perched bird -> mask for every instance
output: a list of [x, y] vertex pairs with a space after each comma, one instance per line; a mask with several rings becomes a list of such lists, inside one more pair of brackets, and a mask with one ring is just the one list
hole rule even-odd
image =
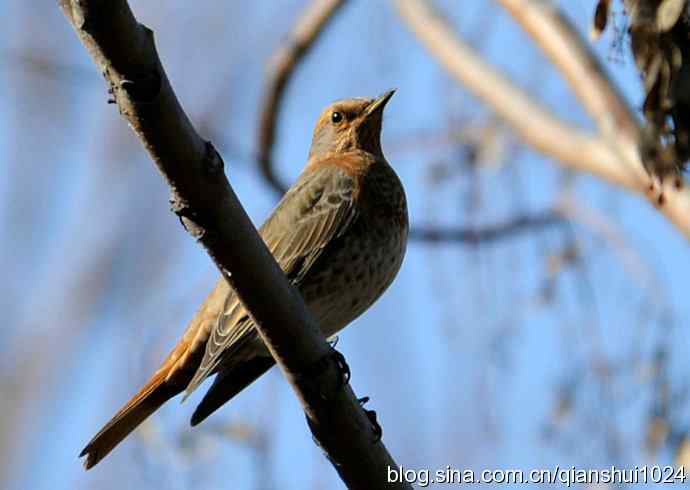
[[[335, 102], [322, 112], [315, 127], [307, 164], [297, 182], [289, 189], [260, 230], [260, 234], [288, 278], [300, 291], [306, 304], [327, 337], [333, 336], [371, 306], [394, 280], [405, 254], [408, 231], [408, 218], [405, 193], [399, 179], [384, 157], [380, 141], [383, 109], [394, 92], [390, 91], [375, 99], [355, 98]], [[209, 376], [216, 374], [214, 382], [192, 416], [191, 425], [198, 424], [273, 366], [274, 361], [259, 336], [251, 319], [226, 281], [221, 278], [189, 324], [182, 338], [146, 384], [93, 438], [81, 452], [87, 469], [95, 465], [143, 421], [169, 399], [184, 391], [189, 394]]]

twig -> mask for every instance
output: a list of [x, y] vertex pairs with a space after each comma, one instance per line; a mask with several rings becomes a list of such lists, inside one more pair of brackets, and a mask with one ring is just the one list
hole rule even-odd
[[[390, 488], [386, 481], [387, 468], [396, 466], [383, 445], [372, 433], [370, 421], [349, 386], [340, 389], [341, 374], [330, 348], [296, 290], [291, 286], [256, 231], [225, 177], [222, 160], [211, 144], [199, 137], [179, 103], [171, 87], [154, 46], [152, 31], [137, 22], [125, 0], [60, 0], [59, 4], [106, 79], [122, 114], [140, 139], [172, 189], [172, 207], [190, 233], [202, 244], [251, 315], [263, 340], [300, 398], [314, 435], [349, 488]], [[403, 483], [395, 488], [412, 488]]]
[[505, 222], [479, 228], [455, 228], [418, 227], [411, 232], [410, 239], [414, 235], [415, 240], [433, 244], [448, 243], [473, 244], [492, 242], [512, 238], [537, 229], [567, 223], [566, 219], [555, 211], [547, 211], [539, 214], [517, 216]]
[[593, 234], [607, 242], [613, 253], [617, 255], [622, 265], [628, 274], [637, 284], [641, 288], [648, 290], [656, 305], [662, 304], [663, 285], [658, 279], [651, 268], [630, 245], [629, 241], [619, 226], [604, 215], [584, 202], [577, 200], [568, 193], [559, 198], [554, 206], [554, 210], [566, 219], [585, 227]]
[[274, 146], [277, 121], [282, 103], [286, 85], [299, 63], [305, 56], [336, 11], [344, 4], [346, 0], [313, 0], [294, 26], [286, 41], [282, 43], [273, 56], [268, 68], [268, 78], [262, 105], [258, 138], [257, 158], [263, 176], [267, 183], [280, 195], [284, 194], [288, 187], [275, 173], [272, 156]]
[[[650, 180], [639, 158], [637, 147], [633, 142], [620, 142], [619, 147], [614, 149], [607, 138], [586, 133], [580, 129], [564, 123], [513, 83], [483, 60], [468, 46], [457, 38], [449, 26], [423, 0], [395, 0], [399, 13], [430, 53], [459, 81], [509, 123], [517, 134], [528, 144], [537, 150], [558, 160], [563, 166], [592, 174], [643, 196], [656, 205], [656, 197], [648, 193]], [[665, 203], [658, 209], [673, 222], [686, 238], [690, 238], [690, 190], [687, 186], [681, 190], [667, 189]]]

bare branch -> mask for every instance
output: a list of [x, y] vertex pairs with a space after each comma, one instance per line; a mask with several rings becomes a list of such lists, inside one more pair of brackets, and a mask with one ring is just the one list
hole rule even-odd
[[535, 2], [531, 0], [497, 0], [513, 17], [533, 39], [565, 77], [578, 98], [597, 124], [601, 133], [608, 139], [623, 136], [630, 142], [636, 143], [640, 136], [640, 126], [632, 111], [606, 74], [604, 69], [576, 29], [560, 11], [557, 6], [549, 2]]
[[525, 233], [531, 232], [537, 229], [568, 223], [566, 219], [558, 213], [553, 211], [548, 211], [533, 215], [519, 215], [505, 222], [479, 228], [454, 228], [418, 227], [410, 233], [410, 238], [430, 244], [457, 243], [473, 245], [513, 238]]
[[258, 136], [258, 144], [257, 157], [263, 177], [275, 191], [281, 195], [287, 190], [288, 186], [276, 175], [272, 158], [277, 122], [282, 104], [285, 87], [300, 62], [314, 44], [320, 34], [339, 8], [344, 4], [346, 0], [313, 0], [294, 26], [286, 41], [281, 44], [273, 56], [268, 68], [268, 79], [262, 106]]
[[[176, 98], [155, 49], [152, 31], [137, 22], [125, 0], [60, 0], [60, 6], [105, 77], [122, 114], [140, 139], [172, 189], [172, 207], [189, 232], [202, 244], [252, 316], [262, 338], [301, 400], [312, 432], [349, 488], [391, 488], [386, 481], [387, 468], [396, 464], [372, 432], [371, 423], [349, 386], [341, 388], [340, 371], [329, 346], [298, 293], [287, 280], [256, 231], [225, 177], [222, 160], [211, 144], [199, 137]], [[395, 488], [412, 488], [400, 482]]]
[[[594, 171], [582, 158], [583, 152], [597, 156], [608, 151], [603, 142], [573, 126], [564, 123], [544, 107], [485, 62], [468, 46], [456, 37], [442, 19], [433, 12], [428, 4], [421, 0], [396, 0], [395, 2], [402, 17], [428, 50], [451, 74], [491, 107], [510, 124], [523, 140], [540, 151], [568, 163], [576, 169], [588, 171]], [[617, 179], [618, 175], [611, 175], [610, 179]]]
[[[483, 60], [468, 46], [457, 38], [449, 26], [422, 0], [394, 0], [399, 12], [410, 28], [434, 57], [459, 81], [509, 123], [522, 139], [537, 150], [558, 160], [563, 166], [592, 174], [643, 196], [656, 205], [657, 197], [649, 193], [650, 178], [641, 163], [636, 144], [632, 141], [620, 142], [617, 148], [613, 148], [609, 140], [584, 132], [580, 129], [564, 123], [513, 83]], [[690, 239], [690, 190], [686, 187], [682, 189], [666, 189], [665, 202], [658, 209], [670, 219], [686, 237]]]

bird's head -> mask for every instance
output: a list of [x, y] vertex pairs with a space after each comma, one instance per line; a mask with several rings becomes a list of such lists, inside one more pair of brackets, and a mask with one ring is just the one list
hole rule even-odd
[[336, 101], [327, 107], [321, 114], [316, 125], [309, 154], [310, 158], [316, 156], [331, 152], [339, 153], [355, 150], [362, 150], [377, 156], [383, 157], [380, 140], [382, 121], [383, 109], [395, 91], [391, 90], [376, 98], [355, 98]]

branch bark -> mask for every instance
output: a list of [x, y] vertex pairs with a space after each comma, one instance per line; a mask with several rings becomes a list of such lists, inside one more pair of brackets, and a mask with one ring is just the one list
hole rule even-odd
[[269, 65], [265, 94], [262, 105], [258, 137], [258, 145], [257, 156], [261, 172], [267, 183], [280, 195], [286, 192], [288, 187], [276, 174], [272, 156], [274, 146], [277, 123], [285, 89], [289, 80], [299, 63], [309, 51], [328, 23], [340, 7], [344, 5], [345, 0], [314, 0], [303, 13], [294, 26], [286, 41], [282, 43], [274, 54]]
[[[515, 132], [529, 145], [544, 154], [556, 158], [563, 166], [592, 174], [644, 197], [656, 206], [658, 197], [649, 192], [650, 178], [644, 168], [638, 152], [637, 142], [631, 139], [619, 139], [614, 146], [608, 137], [584, 132], [579, 128], [564, 123], [525, 92], [483, 60], [465, 43], [455, 36], [454, 32], [432, 9], [428, 3], [422, 0], [395, 0], [398, 11], [410, 29], [438, 62], [454, 77], [510, 124]], [[681, 189], [665, 188], [665, 202], [659, 209], [678, 229], [686, 238], [690, 239], [690, 190], [687, 186]], [[588, 103], [597, 114], [602, 104], [613, 101], [607, 96], [597, 95], [587, 92]], [[603, 80], [598, 76], [586, 83], [582, 90], [594, 83], [601, 84]], [[626, 121], [628, 116], [621, 116], [622, 112], [611, 120], [615, 122]], [[572, 75], [573, 79], [581, 80], [583, 67], [578, 67], [579, 76]], [[608, 95], [616, 92], [609, 86]], [[535, 5], [541, 5], [545, 2], [531, 2]]]
[[154, 46], [152, 31], [137, 22], [125, 0], [59, 0], [60, 6], [109, 84], [111, 92], [121, 112], [143, 144], [171, 188], [173, 209], [189, 232], [201, 243], [254, 319], [261, 336], [302, 402], [312, 432], [347, 486], [354, 489], [385, 488], [412, 488], [406, 484], [391, 485], [386, 482], [387, 468], [397, 466], [384, 446], [373, 433], [371, 422], [349, 386], [341, 387], [341, 373], [331, 349], [298, 293], [287, 280], [256, 231], [224, 175], [223, 161], [210, 142], [203, 140], [196, 132], [173, 92]]

